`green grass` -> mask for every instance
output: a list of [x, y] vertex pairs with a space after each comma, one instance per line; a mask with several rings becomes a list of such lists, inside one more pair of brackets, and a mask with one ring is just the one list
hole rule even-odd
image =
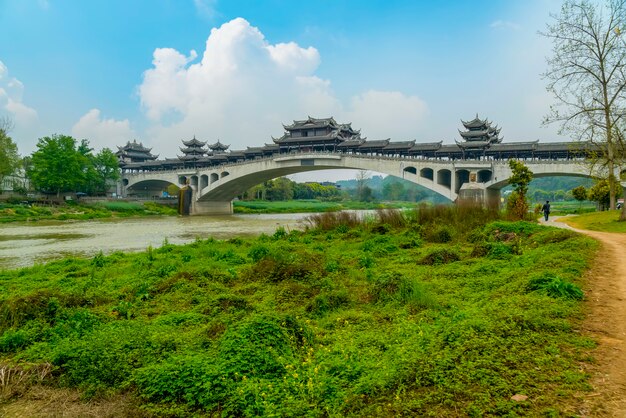
[[418, 204], [409, 202], [364, 202], [352, 201], [330, 202], [313, 199], [309, 200], [271, 201], [233, 201], [234, 213], [307, 213], [336, 211], [348, 209], [357, 210], [370, 210], [382, 208], [414, 208]]
[[[550, 201], [551, 209], [551, 215], [578, 214], [594, 212], [597, 210], [595, 202], [585, 201], [581, 202], [575, 201]], [[540, 207], [544, 202], [539, 203]]]
[[559, 220], [575, 228], [591, 230], [607, 232], [626, 233], [626, 222], [619, 222], [620, 211], [616, 210], [612, 211], [604, 211], [591, 213], [570, 217], [564, 217]]
[[[0, 366], [38, 370], [49, 364], [54, 368], [41, 384], [80, 389], [86, 398], [121, 394], [142, 404], [142, 412], [151, 416], [478, 416], [572, 416], [575, 395], [590, 388], [583, 363], [588, 360], [594, 343], [577, 332], [583, 311], [580, 300], [584, 272], [597, 247], [595, 241], [566, 230], [494, 220], [495, 214], [476, 209], [422, 209], [422, 213], [408, 212], [401, 217], [385, 211], [363, 224], [342, 216], [313, 218], [309, 232], [277, 230], [275, 234], [252, 239], [200, 240], [185, 246], [164, 245], [138, 254], [117, 253], [85, 259], [70, 258], [25, 269], [0, 272]], [[28, 389], [23, 382], [0, 391], [0, 403], [9, 402]], [[530, 396], [526, 403], [509, 400], [515, 393]]]
[[0, 223], [49, 220], [83, 220], [103, 218], [118, 217], [162, 215], [176, 215], [177, 211], [173, 208], [157, 204], [153, 202], [147, 202], [143, 203], [118, 201], [111, 201], [107, 202], [100, 202], [92, 204], [64, 204], [57, 206], [21, 205], [17, 204], [0, 204]]

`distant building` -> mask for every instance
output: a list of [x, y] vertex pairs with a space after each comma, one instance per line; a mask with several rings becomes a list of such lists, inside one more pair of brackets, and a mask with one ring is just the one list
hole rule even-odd
[[20, 190], [21, 192], [30, 190], [30, 182], [25, 173], [24, 169], [18, 169], [13, 175], [5, 176], [0, 183], [0, 192], [3, 194], [13, 194], [16, 190]]

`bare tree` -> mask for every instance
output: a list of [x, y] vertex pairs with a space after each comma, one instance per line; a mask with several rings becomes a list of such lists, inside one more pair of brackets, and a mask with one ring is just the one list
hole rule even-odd
[[360, 170], [356, 172], [357, 192], [357, 198], [362, 201], [366, 193], [367, 183], [369, 179], [370, 175], [369, 171], [365, 170]]
[[1, 118], [0, 116], [0, 131], [3, 131], [6, 135], [14, 129], [14, 123], [12, 119], [10, 117], [6, 116], [2, 116]]
[[624, 138], [620, 129], [626, 114], [626, 44], [622, 34], [626, 27], [626, 0], [607, 0], [603, 6], [588, 0], [566, 0], [563, 5], [560, 14], [551, 16], [553, 20], [541, 34], [553, 41], [552, 56], [547, 59], [548, 71], [542, 75], [548, 82], [547, 90], [558, 99], [543, 123], [561, 123], [560, 133], [572, 135], [573, 139], [590, 141], [592, 145], [590, 158], [593, 168], [607, 173], [610, 193], [610, 208], [614, 210], [618, 183], [615, 174], [616, 169], [624, 162]]

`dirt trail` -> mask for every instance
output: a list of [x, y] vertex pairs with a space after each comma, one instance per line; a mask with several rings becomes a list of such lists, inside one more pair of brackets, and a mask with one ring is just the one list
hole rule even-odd
[[613, 417], [626, 418], [626, 234], [600, 232], [574, 229], [555, 218], [545, 224], [576, 230], [601, 242], [601, 249], [588, 274], [589, 279], [586, 297], [588, 308], [587, 317], [583, 323], [583, 332], [592, 337], [598, 344], [594, 354], [595, 362], [589, 369], [593, 391], [584, 397], [578, 414], [588, 417]]

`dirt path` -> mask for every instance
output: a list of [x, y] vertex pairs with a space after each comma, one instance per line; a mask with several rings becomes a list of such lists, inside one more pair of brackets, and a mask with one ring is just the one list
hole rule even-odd
[[586, 290], [587, 310], [587, 317], [583, 323], [583, 332], [592, 337], [598, 344], [594, 354], [595, 362], [589, 369], [593, 391], [584, 397], [579, 412], [584, 417], [613, 417], [626, 418], [626, 234], [600, 232], [574, 229], [555, 218], [545, 224], [577, 230], [601, 242], [601, 249], [589, 273], [589, 284]]

